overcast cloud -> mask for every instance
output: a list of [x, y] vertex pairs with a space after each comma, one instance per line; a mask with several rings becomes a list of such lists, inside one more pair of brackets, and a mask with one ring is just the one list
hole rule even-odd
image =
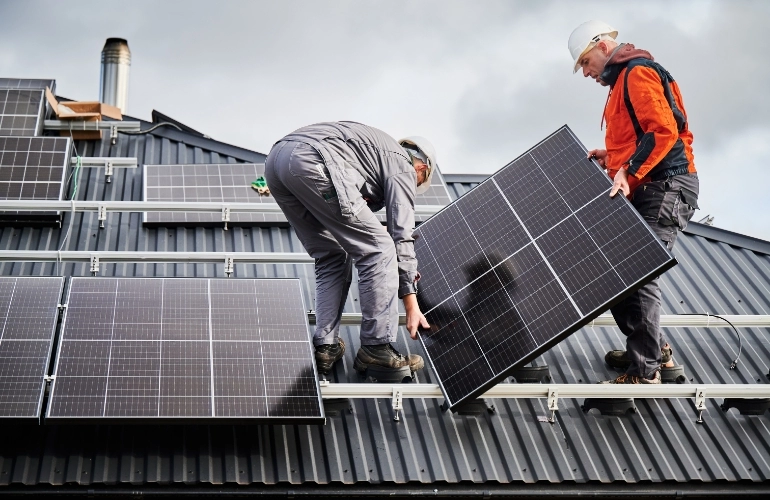
[[132, 52], [128, 114], [147, 120], [154, 108], [219, 140], [266, 153], [274, 142], [301, 125], [328, 120], [356, 120], [382, 129], [394, 136], [423, 135], [435, 142], [442, 171], [449, 173], [492, 173], [563, 124], [568, 123], [589, 149], [603, 144], [600, 122], [607, 91], [592, 81], [573, 74], [566, 41], [574, 26], [588, 19], [602, 19], [620, 30], [619, 39], [650, 51], [679, 81], [695, 138], [694, 149], [701, 180], [701, 207], [694, 220], [713, 214], [716, 226], [770, 240], [770, 173], [770, 2], [762, 1], [466, 1], [397, 1], [393, 0], [236, 2], [168, 1], [58, 1], [0, 0], [0, 77], [56, 78], [59, 95], [80, 100], [98, 99], [100, 52], [107, 37], [126, 37]]

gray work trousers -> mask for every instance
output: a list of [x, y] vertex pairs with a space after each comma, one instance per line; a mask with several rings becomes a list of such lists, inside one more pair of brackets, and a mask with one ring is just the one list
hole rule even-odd
[[365, 206], [354, 216], [342, 217], [337, 195], [322, 157], [312, 146], [300, 142], [282, 141], [275, 144], [266, 159], [265, 176], [270, 191], [308, 253], [315, 261], [316, 289], [316, 330], [314, 336], [314, 345], [337, 343], [340, 322], [352, 278], [352, 262], [358, 271], [360, 304], [362, 315], [360, 338], [362, 346], [395, 342], [398, 325], [398, 269], [395, 245], [389, 234], [370, 209]]
[[[660, 329], [661, 294], [658, 277], [610, 309], [619, 329], [628, 337], [626, 347], [631, 364], [625, 373], [646, 378], [652, 378], [661, 365], [661, 348], [667, 343]], [[699, 182], [696, 174], [685, 174], [641, 185], [633, 192], [632, 203], [669, 250], [673, 248], [679, 231], [685, 228], [697, 207], [697, 197], [699, 190]]]

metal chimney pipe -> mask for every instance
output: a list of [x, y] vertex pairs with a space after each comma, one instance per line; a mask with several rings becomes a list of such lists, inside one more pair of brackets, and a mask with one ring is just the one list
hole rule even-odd
[[124, 115], [127, 109], [129, 74], [131, 59], [131, 53], [126, 40], [121, 38], [108, 38], [101, 53], [100, 102], [118, 107]]

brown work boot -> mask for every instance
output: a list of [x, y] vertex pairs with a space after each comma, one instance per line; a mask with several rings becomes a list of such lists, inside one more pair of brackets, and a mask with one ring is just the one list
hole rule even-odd
[[315, 357], [318, 370], [320, 374], [329, 374], [334, 363], [341, 359], [345, 351], [345, 345], [343, 339], [338, 338], [338, 343], [332, 344], [324, 344], [315, 346]]
[[[618, 369], [625, 370], [630, 366], [631, 362], [626, 350], [611, 350], [605, 356], [605, 362], [610, 366]], [[673, 357], [673, 350], [668, 344], [661, 349], [661, 366], [666, 367], [673, 366], [672, 355]]]
[[654, 377], [651, 379], [647, 379], [643, 377], [625, 374], [620, 375], [616, 379], [598, 382], [601, 384], [661, 384], [661, 378], [660, 371], [656, 371]]
[[354, 369], [363, 374], [370, 365], [382, 368], [388, 368], [399, 369], [408, 366], [412, 372], [422, 369], [425, 365], [422, 357], [416, 354], [412, 354], [405, 356], [399, 353], [390, 343], [375, 345], [362, 345], [358, 351], [354, 363]]

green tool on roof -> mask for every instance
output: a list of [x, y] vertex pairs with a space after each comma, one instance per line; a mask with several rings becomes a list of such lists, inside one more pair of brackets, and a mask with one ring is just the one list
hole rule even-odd
[[251, 187], [261, 195], [269, 195], [270, 191], [265, 179], [262, 175], [255, 180], [251, 182]]

